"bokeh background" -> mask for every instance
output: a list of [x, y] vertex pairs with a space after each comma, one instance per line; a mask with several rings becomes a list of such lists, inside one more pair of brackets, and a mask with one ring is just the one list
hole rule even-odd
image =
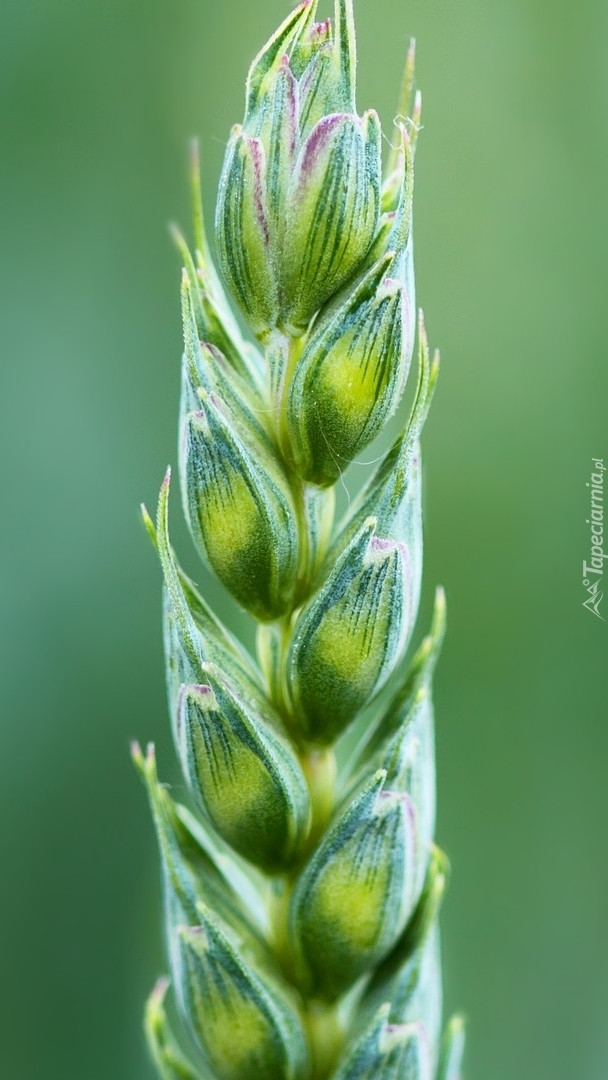
[[[426, 433], [426, 618], [435, 582], [447, 586], [451, 624], [437, 683], [440, 840], [452, 859], [453, 878], [443, 917], [447, 1002], [469, 1016], [468, 1080], [604, 1080], [608, 1074], [608, 626], [583, 608], [582, 561], [589, 554], [587, 489], [592, 455], [607, 458], [608, 8], [604, 0], [358, 0], [360, 106], [376, 105], [390, 126], [408, 37], [417, 36], [425, 127], [419, 147], [416, 200], [418, 287], [432, 341], [442, 346], [443, 372]], [[241, 118], [246, 65], [289, 7], [283, 0], [19, 0], [2, 0], [0, 41], [1, 215], [1, 686], [0, 1072], [16, 1080], [152, 1080], [139, 1025], [142, 1000], [162, 966], [156, 857], [143, 792], [128, 760], [128, 739], [157, 740], [163, 776], [173, 775], [164, 700], [159, 619], [159, 571], [138, 519], [139, 500], [153, 504], [165, 465], [174, 459], [180, 337], [178, 314], [179, 263], [164, 226], [172, 218], [188, 226], [187, 147], [191, 134], [201, 136], [208, 216], [230, 125]], [[182, 550], [190, 550], [175, 512], [174, 535]]]

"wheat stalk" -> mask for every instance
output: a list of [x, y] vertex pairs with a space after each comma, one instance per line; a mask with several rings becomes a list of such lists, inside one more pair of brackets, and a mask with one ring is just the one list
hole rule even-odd
[[[148, 791], [161, 854], [169, 970], [190, 1056], [178, 1048], [164, 1007], [168, 980], [160, 980], [146, 1007], [146, 1030], [155, 1065], [165, 1080], [458, 1080], [462, 1053], [463, 1023], [456, 1016], [441, 1038], [441, 981], [437, 916], [446, 881], [446, 859], [433, 843], [435, 812], [432, 677], [444, 631], [445, 604], [438, 589], [431, 632], [403, 669], [418, 609], [422, 568], [420, 436], [436, 382], [439, 357], [430, 355], [422, 317], [415, 314], [412, 232], [413, 167], [421, 99], [414, 91], [414, 47], [409, 49], [394, 144], [382, 178], [380, 121], [373, 110], [358, 116], [355, 101], [356, 45], [351, 1], [336, 0], [335, 21], [315, 22], [316, 0], [307, 0], [289, 16], [258, 55], [247, 78], [245, 121], [231, 131], [215, 213], [217, 249], [224, 277], [257, 343], [244, 341], [211, 260], [203, 223], [198, 163], [193, 155], [195, 254], [176, 233], [183, 260], [182, 301], [184, 344], [180, 430], [180, 483], [184, 511], [196, 546], [207, 564], [257, 624], [256, 660], [231, 636], [181, 569], [170, 545], [168, 526], [169, 472], [162, 486], [156, 524], [143, 514], [162, 564], [168, 693], [175, 748], [198, 815], [179, 805], [158, 781], [153, 747], [132, 752]], [[401, 405], [418, 324], [418, 373], [407, 423], [341, 520], [334, 525], [334, 486]]]

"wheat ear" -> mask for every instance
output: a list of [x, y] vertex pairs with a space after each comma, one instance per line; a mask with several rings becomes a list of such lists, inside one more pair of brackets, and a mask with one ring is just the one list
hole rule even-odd
[[[358, 116], [355, 101], [356, 44], [351, 0], [336, 0], [334, 21], [315, 22], [317, 0], [306, 0], [290, 14], [254, 60], [247, 80], [245, 119], [230, 134], [216, 205], [216, 243], [221, 272], [257, 344], [245, 342], [211, 260], [203, 223], [198, 163], [193, 155], [194, 251], [176, 234], [183, 258], [182, 301], [184, 344], [178, 467], [183, 507], [195, 545], [205, 562], [258, 625], [255, 660], [230, 634], [179, 566], [170, 543], [168, 526], [169, 472], [162, 486], [156, 523], [143, 513], [164, 574], [164, 630], [170, 715], [176, 750], [196, 813], [177, 803], [157, 778], [154, 749], [132, 751], [146, 785], [160, 847], [169, 968], [185, 1052], [179, 1046], [164, 1006], [169, 979], [160, 979], [146, 1006], [146, 1032], [158, 1074], [170, 1080], [459, 1080], [464, 1026], [456, 1016], [441, 1036], [441, 979], [437, 917], [446, 881], [446, 857], [434, 846], [435, 794], [432, 676], [444, 632], [445, 603], [438, 589], [431, 632], [405, 664], [419, 604], [422, 564], [420, 437], [437, 378], [438, 357], [430, 355], [422, 317], [415, 309], [412, 230], [413, 169], [421, 99], [414, 91], [414, 47], [409, 50], [398, 118], [383, 175], [380, 122], [374, 110]], [[334, 491], [349, 463], [361, 456], [402, 404], [417, 333], [417, 380], [402, 430], [343, 516], [334, 524]]]

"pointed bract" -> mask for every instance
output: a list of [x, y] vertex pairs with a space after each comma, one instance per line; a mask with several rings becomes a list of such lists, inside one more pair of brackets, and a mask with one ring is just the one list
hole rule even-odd
[[182, 766], [194, 795], [220, 835], [238, 852], [268, 872], [278, 872], [293, 862], [307, 834], [310, 815], [308, 792], [304, 776], [294, 753], [278, 729], [278, 721], [273, 725], [245, 706], [216, 667], [206, 663], [201, 670], [202, 685], [184, 686], [181, 691], [178, 727]]
[[395, 734], [371, 757], [366, 771], [381, 768], [387, 771], [387, 785], [393, 790], [406, 793], [412, 801], [416, 820], [413, 874], [415, 879], [414, 892], [418, 898], [423, 886], [435, 828], [436, 810], [436, 792], [434, 758], [434, 718], [430, 694], [425, 690], [421, 690], [412, 707], [403, 713], [400, 724]]
[[220, 265], [233, 294], [257, 337], [263, 341], [277, 321], [279, 310], [277, 282], [273, 270], [269, 218], [266, 200], [266, 153], [261, 140], [247, 137], [238, 124], [232, 131], [220, 180], [216, 218], [217, 245]]
[[348, 989], [357, 978], [382, 959], [396, 941], [413, 909], [413, 872], [415, 813], [408, 795], [385, 790], [386, 773], [379, 772], [350, 803], [329, 830], [296, 884], [290, 910], [290, 929], [305, 986], [313, 996], [331, 1001]]
[[287, 661], [287, 678], [295, 720], [304, 738], [310, 742], [323, 743], [333, 741], [384, 684], [405, 650], [413, 624], [414, 610], [412, 603], [410, 557], [406, 546], [375, 536], [375, 520], [371, 517], [356, 535], [317, 594], [304, 609], [295, 626]]
[[377, 518], [379, 534], [391, 539], [407, 543], [410, 551], [419, 553], [415, 561], [419, 569], [415, 579], [420, 580], [422, 567], [422, 533], [420, 467], [420, 436], [432, 399], [438, 377], [439, 365], [437, 353], [431, 362], [422, 314], [420, 312], [419, 331], [418, 381], [415, 397], [407, 424], [353, 503], [344, 519], [337, 527], [335, 539], [330, 549], [327, 562], [331, 565], [371, 513]]
[[388, 1022], [388, 1005], [380, 1010], [369, 1029], [354, 1047], [331, 1080], [432, 1080], [431, 1064], [427, 1031], [421, 1023], [395, 1025]]
[[295, 167], [287, 202], [287, 219], [282, 314], [286, 327], [295, 333], [304, 331], [314, 314], [351, 276], [365, 257], [371, 245], [378, 225], [380, 204], [380, 130], [377, 115], [371, 111], [361, 119], [347, 114], [334, 114], [319, 121], [300, 151]]
[[296, 470], [306, 480], [322, 485], [335, 483], [347, 466], [375, 437], [395, 409], [402, 395], [409, 364], [404, 335], [405, 298], [402, 285], [390, 276], [391, 258], [389, 254], [361, 283], [344, 306], [336, 311], [334, 318], [312, 334], [294, 373], [289, 392], [288, 417], [291, 453]]
[[270, 963], [270, 957], [260, 925], [253, 921], [253, 904], [247, 913], [240, 897], [246, 895], [242, 884], [237, 893], [219, 866], [211, 842], [204, 848], [188, 824], [187, 813], [173, 801], [168, 791], [158, 780], [153, 746], [149, 746], [145, 758], [138, 745], [134, 744], [132, 751], [133, 760], [146, 786], [160, 851], [163, 889], [165, 928], [173, 982], [177, 983], [181, 976], [181, 958], [174, 929], [183, 923], [197, 924], [199, 916], [199, 904], [209, 904], [239, 940], [246, 943], [249, 950], [264, 962]]
[[349, 107], [354, 113], [356, 106], [355, 100], [356, 84], [356, 44], [353, 5], [352, 0], [335, 0], [335, 28], [336, 50], [336, 65], [340, 75], [340, 82]]
[[169, 1024], [164, 1005], [164, 1000], [169, 984], [169, 979], [159, 979], [146, 1004], [144, 1025], [147, 1042], [153, 1060], [162, 1080], [213, 1080], [209, 1072], [196, 1070], [181, 1052], [175, 1040]]
[[404, 676], [396, 687], [386, 706], [380, 713], [370, 734], [370, 739], [366, 748], [367, 755], [377, 748], [388, 746], [393, 736], [409, 723], [409, 719], [419, 714], [417, 706], [421, 706], [423, 723], [429, 720], [428, 710], [432, 721], [432, 681], [434, 670], [440, 654], [446, 627], [446, 612], [445, 595], [442, 588], [437, 588], [435, 596], [435, 602], [431, 629], [416, 652]]
[[170, 542], [168, 523], [170, 469], [162, 485], [159, 497], [156, 529], [143, 507], [144, 522], [160, 557], [165, 583], [163, 594], [164, 633], [167, 685], [174, 738], [177, 742], [176, 729], [178, 699], [182, 685], [200, 682], [201, 664], [207, 661], [215, 663], [238, 683], [247, 700], [264, 709], [265, 701], [261, 685], [261, 677], [241, 646], [215, 616], [177, 563]]
[[217, 397], [201, 392], [200, 410], [189, 414], [184, 430], [183, 469], [189, 524], [195, 542], [217, 576], [240, 604], [262, 621], [275, 619], [289, 610], [295, 589], [298, 566], [298, 540], [295, 511], [288, 487], [278, 468], [261, 446], [245, 442], [223, 403]]
[[437, 1080], [461, 1080], [462, 1076], [461, 1069], [465, 1045], [465, 1026], [463, 1016], [455, 1015], [450, 1021], [447, 1026], [444, 1038], [441, 1061]]
[[191, 312], [197, 340], [219, 350], [225, 358], [232, 372], [254, 389], [261, 390], [262, 360], [256, 349], [244, 340], [226, 302], [219, 280], [208, 256], [200, 257], [197, 265], [180, 231], [174, 227], [172, 233], [183, 260], [182, 291], [186, 288], [190, 298]]
[[182, 980], [177, 989], [180, 1006], [185, 1019], [204, 1052], [219, 1080], [243, 1080], [246, 1076], [260, 1080], [304, 1080], [308, 1072], [308, 1051], [301, 1021], [287, 986], [264, 975], [241, 953], [211, 910], [201, 907], [198, 926], [178, 928], [177, 934], [181, 959]]
[[184, 352], [182, 370], [182, 391], [180, 407], [180, 433], [189, 414], [200, 406], [200, 391], [216, 395], [225, 401], [235, 419], [244, 429], [253, 433], [268, 449], [272, 449], [272, 442], [262, 421], [266, 407], [255, 387], [240, 374], [232, 369], [225, 353], [214, 341], [207, 338], [201, 339], [196, 319], [195, 301], [189, 276], [184, 273], [182, 277], [182, 319], [184, 342]]
[[356, 1027], [365, 1027], [372, 1021], [381, 1005], [390, 1002], [389, 1021], [395, 1024], [422, 1022], [427, 1032], [434, 1073], [437, 1067], [438, 1048], [440, 1043], [442, 999], [441, 988], [439, 938], [437, 926], [437, 917], [446, 886], [447, 860], [437, 848], [433, 850], [424, 890], [414, 913], [402, 935], [384, 961], [380, 964], [367, 986], [356, 1013]]
[[294, 44], [301, 36], [314, 17], [317, 1], [304, 0], [288, 16], [258, 54], [252, 64], [248, 75], [246, 87], [246, 114], [245, 123], [249, 128], [254, 125], [257, 114], [263, 111], [265, 86], [270, 75], [280, 67], [283, 57], [289, 53]]

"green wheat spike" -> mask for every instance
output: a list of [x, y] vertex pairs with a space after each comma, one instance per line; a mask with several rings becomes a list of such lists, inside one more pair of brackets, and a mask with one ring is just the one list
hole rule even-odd
[[[184, 339], [178, 476], [184, 513], [198, 554], [257, 625], [257, 656], [251, 656], [223, 625], [178, 564], [169, 539], [169, 471], [161, 488], [156, 525], [144, 509], [144, 522], [161, 560], [167, 683], [173, 742], [195, 812], [177, 804], [157, 777], [154, 749], [132, 751], [147, 790], [160, 848], [170, 978], [159, 979], [146, 1008], [144, 1030], [161, 1080], [460, 1080], [465, 1025], [456, 1015], [442, 1032], [442, 993], [438, 914], [448, 875], [447, 860], [435, 845], [435, 781], [432, 679], [445, 629], [445, 599], [438, 589], [431, 631], [408, 662], [422, 578], [421, 436], [439, 371], [415, 303], [412, 217], [414, 158], [420, 123], [420, 96], [414, 85], [414, 43], [408, 51], [398, 115], [384, 172], [379, 118], [356, 110], [356, 46], [352, 0], [335, 0], [334, 20], [317, 21], [317, 0], [303, 0], [257, 55], [247, 78], [245, 120], [230, 133], [216, 204], [215, 237], [221, 274], [254, 340], [244, 338], [213, 263], [204, 226], [197, 152], [193, 152], [194, 249], [174, 230], [184, 266], [181, 295]], [[418, 378], [398, 436], [339, 522], [334, 523], [335, 486], [400, 409], [415, 352]], [[173, 1017], [163, 1004], [171, 983]]]

